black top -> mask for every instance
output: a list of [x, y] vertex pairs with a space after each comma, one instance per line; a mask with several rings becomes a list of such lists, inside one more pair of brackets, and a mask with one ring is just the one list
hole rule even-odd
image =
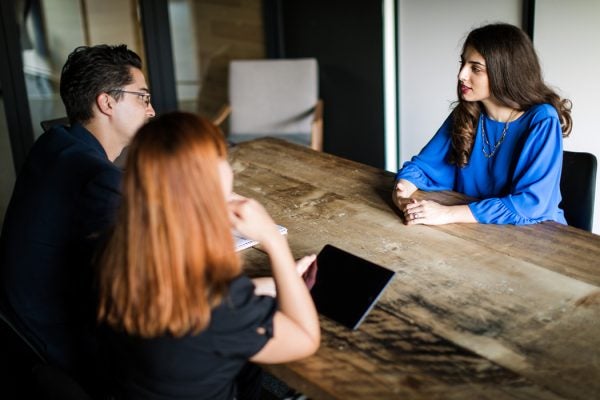
[[78, 123], [71, 128], [56, 126], [40, 136], [32, 148], [23, 167], [18, 176], [9, 206], [6, 213], [0, 240], [0, 303], [3, 311], [50, 362], [72, 372], [80, 372], [82, 365], [88, 363], [93, 347], [93, 339], [86, 327], [90, 327], [95, 315], [90, 291], [93, 274], [90, 261], [97, 237], [112, 221], [120, 199], [120, 185], [122, 173], [108, 158], [102, 146], [93, 135]]
[[109, 369], [114, 375], [114, 391], [118, 398], [155, 400], [162, 399], [232, 399], [234, 395], [234, 379], [249, 358], [261, 350], [272, 336], [273, 316], [276, 310], [276, 300], [271, 297], [254, 295], [254, 286], [248, 277], [242, 275], [231, 282], [228, 294], [220, 305], [213, 309], [208, 327], [198, 334], [177, 338], [167, 335], [152, 339], [144, 339], [127, 335], [104, 327], [103, 340], [109, 360]]

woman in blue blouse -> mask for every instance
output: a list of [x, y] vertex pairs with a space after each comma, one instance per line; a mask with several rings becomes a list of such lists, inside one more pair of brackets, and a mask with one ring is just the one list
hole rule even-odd
[[[506, 24], [491, 24], [472, 30], [463, 45], [457, 88], [458, 98], [455, 108], [429, 143], [398, 172], [393, 195], [394, 202], [403, 213], [407, 224], [441, 224], [467, 222], [522, 225], [551, 220], [566, 224], [563, 212], [558, 206], [561, 200], [559, 187], [562, 165], [562, 138], [568, 136], [571, 130], [570, 101], [561, 98], [543, 82], [540, 66], [532, 43], [527, 35], [517, 27]], [[428, 191], [453, 190], [478, 199], [467, 205], [447, 206], [428, 200], [418, 201], [409, 197], [418, 189]]]

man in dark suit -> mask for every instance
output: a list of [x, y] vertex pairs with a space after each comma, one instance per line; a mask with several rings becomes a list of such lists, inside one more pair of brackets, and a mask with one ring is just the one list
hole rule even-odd
[[113, 163], [140, 126], [154, 114], [139, 56], [124, 46], [79, 47], [70, 54], [61, 74], [60, 91], [71, 126], [56, 126], [44, 133], [33, 146], [18, 176], [10, 203], [6, 213], [0, 241], [0, 305], [4, 313], [51, 364], [61, 367], [78, 377], [84, 375], [95, 350], [95, 344], [91, 332], [94, 322], [92, 287], [93, 271], [91, 262], [99, 237], [110, 224], [120, 200], [121, 171]]

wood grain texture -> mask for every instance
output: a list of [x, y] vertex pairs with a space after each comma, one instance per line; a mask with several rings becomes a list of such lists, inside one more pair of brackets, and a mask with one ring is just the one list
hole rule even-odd
[[[358, 331], [351, 332], [329, 321], [323, 320], [323, 344], [317, 355], [300, 362], [269, 368], [293, 386], [316, 398], [554, 398], [558, 397], [581, 399], [600, 398], [600, 269], [597, 265], [600, 254], [599, 236], [555, 223], [545, 223], [524, 227], [470, 224], [456, 224], [438, 227], [404, 225], [390, 203], [393, 174], [273, 139], [265, 139], [241, 145], [232, 150], [231, 159], [236, 178], [235, 191], [261, 201], [277, 222], [287, 227], [290, 245], [296, 256], [318, 252], [327, 242], [397, 271], [397, 276], [372, 313]], [[469, 202], [462, 195], [449, 192], [427, 193], [418, 192], [417, 196], [449, 204]], [[255, 273], [265, 273], [266, 259], [256, 249], [245, 253], [249, 270]]]

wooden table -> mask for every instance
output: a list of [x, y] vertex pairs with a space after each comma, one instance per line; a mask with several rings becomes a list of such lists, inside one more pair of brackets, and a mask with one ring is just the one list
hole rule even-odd
[[[357, 331], [351, 331], [322, 317], [322, 344], [317, 354], [304, 360], [283, 365], [267, 367], [270, 372], [313, 399], [600, 399], [600, 237], [577, 229], [550, 222], [525, 227], [469, 224], [438, 226], [404, 226], [389, 200], [394, 177], [391, 173], [273, 139], [263, 139], [236, 146], [230, 153], [236, 179], [234, 191], [261, 201], [277, 222], [288, 228], [289, 243], [296, 257], [319, 251], [327, 242], [396, 271], [397, 275], [375, 308]], [[255, 275], [269, 273], [266, 255], [257, 249], [250, 249], [243, 252], [248, 272]], [[465, 204], [465, 198], [453, 192], [417, 193], [417, 197], [434, 199], [445, 204]]]

